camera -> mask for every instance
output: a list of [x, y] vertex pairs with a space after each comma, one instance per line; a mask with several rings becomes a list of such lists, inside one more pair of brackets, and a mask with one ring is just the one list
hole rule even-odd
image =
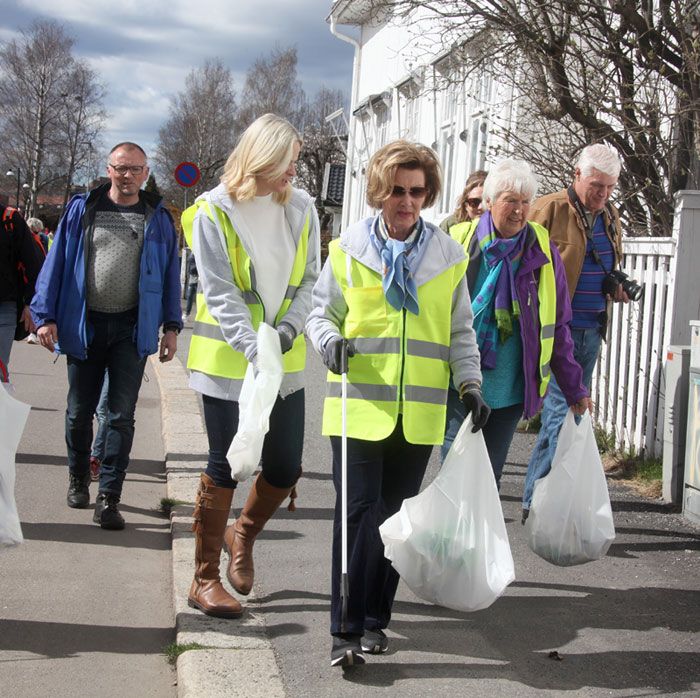
[[606, 275], [603, 280], [602, 289], [603, 294], [614, 297], [618, 286], [622, 285], [624, 291], [630, 300], [637, 302], [644, 296], [644, 288], [638, 284], [635, 280], [629, 278], [627, 274], [620, 270], [613, 270]]

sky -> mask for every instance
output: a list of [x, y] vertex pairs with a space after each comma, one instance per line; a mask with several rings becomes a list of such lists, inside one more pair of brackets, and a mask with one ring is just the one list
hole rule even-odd
[[308, 96], [312, 97], [321, 86], [350, 92], [353, 56], [353, 47], [331, 35], [326, 19], [333, 3], [329, 0], [125, 0], [111, 2], [100, 0], [0, 0], [0, 42], [11, 40], [38, 18], [58, 20], [75, 40], [74, 55], [86, 61], [105, 84], [107, 117], [103, 140], [106, 146], [124, 140], [135, 141], [153, 153], [158, 131], [168, 117], [169, 97], [183, 90], [186, 75], [209, 59], [218, 58], [231, 69], [237, 93], [243, 88], [246, 71], [257, 57], [268, 54], [272, 48], [296, 46], [298, 54], [298, 77]]

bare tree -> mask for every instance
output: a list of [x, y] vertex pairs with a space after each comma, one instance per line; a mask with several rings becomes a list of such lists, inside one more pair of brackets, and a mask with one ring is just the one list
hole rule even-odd
[[194, 194], [209, 189], [218, 182], [222, 167], [234, 145], [237, 135], [237, 118], [235, 94], [231, 72], [217, 59], [208, 61], [200, 68], [190, 72], [185, 81], [185, 89], [171, 98], [169, 118], [159, 131], [159, 136], [154, 160], [161, 176], [161, 186], [171, 198], [177, 191], [177, 184], [163, 184], [172, 182], [172, 174], [177, 164], [183, 161], [195, 162], [202, 174], [200, 182], [192, 189]]
[[21, 38], [6, 42], [0, 50], [0, 97], [3, 107], [0, 117], [2, 139], [1, 152], [10, 163], [16, 163], [26, 173], [29, 189], [28, 214], [33, 215], [39, 190], [61, 176], [60, 157], [48, 148], [50, 136], [59, 129], [61, 118], [64, 114], [69, 78], [74, 68], [74, 60], [71, 53], [73, 42], [59, 23], [48, 20], [38, 20], [21, 33]]
[[325, 118], [345, 105], [347, 98], [342, 91], [322, 87], [312, 102], [306, 106], [304, 119], [303, 144], [298, 163], [298, 185], [314, 197], [319, 205], [326, 163], [345, 163], [344, 141], [340, 140], [348, 134], [336, 133]]
[[585, 142], [604, 141], [616, 148], [625, 164], [620, 178], [621, 200], [628, 225], [638, 232], [670, 235], [674, 194], [678, 189], [700, 187], [700, 11], [696, 0], [523, 0], [369, 0], [381, 22], [391, 15], [408, 27], [411, 39], [427, 48], [429, 42], [439, 41], [463, 59], [466, 70], [487, 70], [503, 83], [511, 86], [518, 97], [518, 119], [502, 126], [502, 135], [516, 156], [528, 156], [560, 182], [570, 182], [573, 155]]
[[284, 117], [300, 129], [304, 129], [304, 123], [306, 96], [297, 77], [297, 49], [292, 47], [287, 49], [275, 48], [266, 56], [258, 57], [248, 71], [241, 98], [241, 105], [239, 113], [239, 122], [242, 129], [248, 126], [253, 120], [268, 112]]

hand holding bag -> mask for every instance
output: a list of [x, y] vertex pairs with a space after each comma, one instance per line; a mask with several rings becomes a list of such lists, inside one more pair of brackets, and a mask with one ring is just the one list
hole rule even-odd
[[8, 383], [0, 383], [0, 546], [6, 546], [20, 544], [23, 540], [14, 494], [16, 473], [15, 464], [15, 456], [31, 407], [15, 399], [8, 392]]
[[586, 412], [577, 426], [573, 413], [569, 410], [560, 431], [550, 474], [536, 481], [529, 515], [525, 527], [529, 547], [540, 557], [558, 566], [571, 566], [599, 559], [604, 556], [615, 537], [615, 530], [607, 485], [593, 430], [590, 412]]
[[284, 374], [283, 364], [279, 336], [276, 330], [266, 323], [261, 323], [258, 330], [256, 371], [250, 363], [247, 369], [239, 399], [239, 425], [226, 456], [232, 470], [232, 477], [240, 482], [251, 476], [259, 464], [265, 436], [269, 429], [269, 418], [277, 397]]
[[471, 433], [472, 421], [469, 416], [462, 425], [436, 479], [417, 496], [404, 500], [400, 510], [381, 525], [379, 531], [385, 546], [385, 554], [401, 577], [416, 595], [427, 601], [456, 610], [475, 611], [490, 606], [514, 579], [514, 566], [498, 493], [482, 432]]

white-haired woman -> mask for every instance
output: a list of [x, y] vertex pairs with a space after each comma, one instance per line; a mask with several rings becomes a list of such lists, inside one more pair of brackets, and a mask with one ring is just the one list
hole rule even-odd
[[[528, 164], [518, 160], [504, 160], [491, 169], [485, 180], [483, 195], [486, 211], [477, 221], [465, 222], [452, 227], [449, 232], [464, 248], [468, 258], [467, 279], [481, 359], [483, 397], [491, 409], [490, 418], [483, 431], [495, 478], [499, 486], [504, 463], [518, 422], [522, 415], [529, 419], [540, 410], [552, 371], [575, 414], [582, 414], [590, 405], [589, 394], [582, 381], [582, 370], [573, 355], [574, 348], [569, 327], [571, 309], [564, 267], [556, 247], [549, 239], [548, 230], [528, 219], [528, 212], [537, 188], [537, 182]], [[447, 453], [464, 418], [464, 406], [452, 388], [448, 400], [448, 411], [443, 456]]]
[[[311, 306], [311, 291], [318, 274], [319, 228], [312, 197], [291, 186], [302, 142], [299, 134], [287, 120], [269, 113], [249, 125], [226, 162], [220, 185], [202, 195], [183, 215], [183, 227], [198, 264], [200, 288], [189, 355], [190, 387], [201, 393], [209, 445], [207, 467], [201, 478], [194, 515], [194, 529], [196, 537], [195, 572], [188, 603], [207, 614], [220, 617], [236, 617], [242, 613], [241, 604], [224, 590], [219, 578], [219, 559], [223, 543], [230, 555], [227, 576], [235, 590], [246, 596], [254, 583], [252, 549], [255, 538], [286, 497], [290, 495], [300, 475], [304, 425], [303, 374], [306, 350], [302, 331]], [[240, 390], [248, 364], [256, 362], [258, 325], [264, 321], [277, 329], [284, 358], [285, 376], [270, 418], [270, 429], [263, 446], [261, 470], [234, 525], [225, 528], [236, 483], [225, 456], [238, 427]]]

